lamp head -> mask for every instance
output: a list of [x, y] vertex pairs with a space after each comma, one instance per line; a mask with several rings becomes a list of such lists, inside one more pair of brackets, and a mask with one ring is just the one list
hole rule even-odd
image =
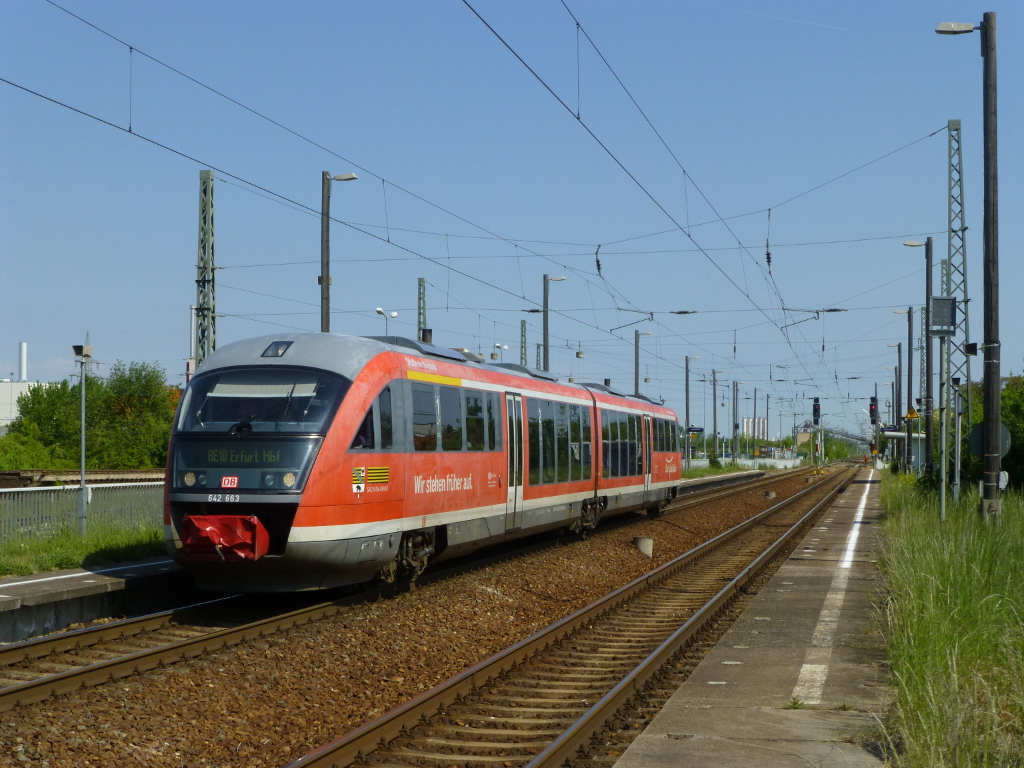
[[348, 181], [357, 180], [358, 176], [354, 173], [348, 173], [344, 174], [333, 176], [333, 180], [338, 181]]
[[973, 23], [943, 22], [938, 24], [935, 30], [936, 34], [953, 35], [964, 34], [973, 32], [976, 28]]
[[382, 316], [386, 315], [384, 311], [381, 307], [377, 307], [375, 311], [376, 311], [376, 313]]

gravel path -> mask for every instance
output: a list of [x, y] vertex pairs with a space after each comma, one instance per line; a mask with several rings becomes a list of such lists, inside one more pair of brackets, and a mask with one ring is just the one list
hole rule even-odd
[[[0, 714], [0, 765], [57, 768], [91, 766], [281, 766], [449, 678], [784, 498], [807, 487], [804, 479], [792, 479], [776, 489], [778, 500], [766, 501], [762, 491], [753, 491], [710, 507], [699, 507], [594, 535], [559, 548], [420, 588], [417, 592], [347, 610], [329, 619], [165, 668]], [[634, 535], [654, 538], [654, 558], [643, 556], [631, 545]]]

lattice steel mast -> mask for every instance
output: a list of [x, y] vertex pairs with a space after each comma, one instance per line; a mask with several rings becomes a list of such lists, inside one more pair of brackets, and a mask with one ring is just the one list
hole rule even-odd
[[[964, 210], [962, 157], [961, 152], [960, 120], [950, 120], [948, 124], [949, 174], [948, 257], [942, 264], [944, 297], [958, 297], [961, 311], [957, 315], [954, 335], [947, 361], [949, 376], [958, 377], [966, 386], [968, 423], [971, 423], [970, 358], [964, 351], [964, 345], [970, 341], [969, 324], [969, 301], [965, 241], [966, 224]], [[948, 407], [948, 399], [943, 406]]]
[[209, 170], [200, 170], [199, 227], [197, 273], [196, 339], [195, 350], [197, 367], [212, 352], [216, 349], [216, 322], [214, 228], [214, 172]]

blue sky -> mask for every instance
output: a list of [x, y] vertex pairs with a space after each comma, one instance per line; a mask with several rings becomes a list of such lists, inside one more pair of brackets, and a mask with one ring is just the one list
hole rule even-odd
[[[166, 3], [0, 0], [0, 95], [0, 377], [16, 373], [18, 342], [29, 342], [29, 378], [50, 382], [74, 373], [72, 346], [89, 334], [98, 360], [155, 362], [181, 383], [189, 347], [189, 306], [195, 303], [199, 170], [215, 168], [218, 343], [294, 329], [318, 331], [320, 173], [358, 172], [359, 181], [335, 184], [332, 199], [332, 331], [360, 335], [384, 333], [376, 306], [400, 313], [388, 330], [415, 337], [417, 277], [427, 280], [428, 321], [437, 344], [490, 353], [501, 343], [504, 360], [519, 362], [519, 321], [527, 319], [530, 366], [542, 331], [538, 313], [545, 273], [567, 279], [551, 285], [551, 369], [562, 376], [632, 388], [635, 330], [641, 330], [641, 390], [683, 413], [683, 356], [691, 358], [691, 421], [711, 423], [710, 371], [740, 386], [744, 416], [771, 394], [771, 432], [810, 416], [810, 397], [820, 396], [826, 423], [859, 432], [875, 383], [886, 402], [899, 341], [906, 347], [907, 321], [892, 310], [924, 304], [924, 250], [902, 247], [903, 240], [935, 237], [936, 285], [947, 246], [947, 121], [961, 119], [972, 338], [981, 338], [982, 133], [979, 34], [945, 38], [932, 32], [938, 21], [980, 21], [985, 10], [998, 12], [1003, 374], [1021, 372], [1024, 347], [1015, 305], [1021, 292], [1021, 237], [1022, 9], [965, 2], [898, 3], [742, 2], [448, 2]], [[730, 420], [719, 396], [719, 428]]]

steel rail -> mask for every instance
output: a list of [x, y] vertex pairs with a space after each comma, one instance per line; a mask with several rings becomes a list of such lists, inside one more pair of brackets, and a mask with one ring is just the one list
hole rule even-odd
[[[241, 626], [218, 630], [195, 637], [158, 645], [114, 659], [93, 662], [70, 670], [41, 676], [36, 679], [0, 688], [0, 712], [44, 700], [50, 696], [120, 678], [276, 631], [312, 621], [334, 613], [348, 605], [373, 598], [369, 592], [329, 602], [324, 602]], [[197, 610], [240, 597], [231, 596], [106, 624], [33, 639], [0, 648], [0, 668], [45, 659], [50, 655], [76, 651], [106, 643], [115, 643], [143, 633], [174, 629], [172, 620], [186, 611]], [[668, 510], [677, 510], [693, 504], [710, 502], [784, 479], [792, 474], [788, 472], [783, 476], [761, 477], [703, 490], [696, 490], [675, 499]], [[516, 551], [485, 557], [482, 561], [458, 565], [428, 574], [422, 581], [433, 581], [495, 562], [537, 551], [539, 545], [531, 545]], [[711, 550], [710, 545], [726, 536], [727, 532], [691, 551], [693, 559]], [[553, 642], [574, 630], [580, 622], [566, 623], [566, 630], [546, 642]], [[731, 530], [736, 531], [757, 521], [758, 516]], [[643, 577], [653, 578], [671, 563]], [[622, 600], [627, 599], [627, 585], [614, 594], [623, 593]]]
[[150, 670], [161, 665], [215, 650], [282, 629], [307, 623], [340, 610], [336, 603], [324, 603], [255, 622], [239, 627], [220, 630], [194, 638], [159, 646], [120, 657], [0, 689], [0, 711], [41, 701], [51, 696], [77, 689], [83, 686], [94, 686], [107, 681]]
[[[366, 724], [288, 764], [287, 768], [309, 768], [327, 766], [342, 768], [362, 759], [383, 744], [404, 735], [423, 720], [443, 710], [545, 648], [554, 644], [639, 594], [669, 578], [675, 573], [730, 543], [733, 538], [820, 487], [819, 482], [737, 525], [524, 640], [464, 671], [448, 681], [393, 709], [377, 720]], [[766, 551], [778, 552], [793, 531], [852, 480], [852, 474], [831, 491], [825, 501], [818, 504]], [[680, 644], [697, 630], [697, 623], [691, 618], [666, 643]], [[628, 677], [615, 687], [616, 697], [625, 689], [631, 696], [640, 673]], [[731, 583], [711, 602], [717, 605], [709, 614], [717, 612], [720, 602], [739, 591]], [[582, 727], [571, 735], [562, 734], [574, 743], [590, 738], [579, 734], [594, 732]], [[751, 573], [756, 563], [764, 559], [763, 555], [744, 569], [743, 573]], [[584, 717], [588, 722], [596, 717], [588, 712]]]
[[0, 647], [0, 669], [22, 662], [40, 659], [52, 654], [72, 651], [103, 643], [112, 642], [149, 631], [156, 631], [167, 628], [176, 614], [235, 599], [239, 596], [232, 595], [145, 615], [107, 623], [102, 625], [67, 631], [14, 643]]
[[596, 703], [579, 719], [538, 755], [526, 764], [525, 768], [557, 768], [576, 755], [583, 746], [592, 739], [627, 701], [641, 691], [645, 684], [698, 632], [723, 608], [727, 606], [758, 574], [774, 560], [789, 541], [804, 529], [806, 523], [846, 487], [853, 478], [854, 472], [845, 482], [841, 483], [796, 522], [780, 537], [729, 583], [710, 601], [703, 606], [619, 683]]

